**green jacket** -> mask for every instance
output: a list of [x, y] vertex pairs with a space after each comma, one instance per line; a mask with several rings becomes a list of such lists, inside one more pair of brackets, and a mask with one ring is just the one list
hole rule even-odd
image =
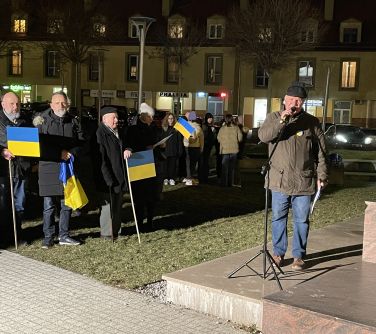
[[323, 181], [327, 181], [326, 147], [323, 133], [318, 119], [303, 111], [289, 120], [288, 124], [280, 123], [281, 119], [280, 112], [275, 112], [268, 114], [264, 122], [260, 128], [258, 134], [261, 141], [269, 144], [269, 155], [272, 151], [279, 134], [283, 129], [283, 134], [270, 161], [269, 182], [269, 186], [271, 190], [281, 192], [288, 195], [310, 195], [315, 193], [316, 189], [316, 182], [317, 178]]

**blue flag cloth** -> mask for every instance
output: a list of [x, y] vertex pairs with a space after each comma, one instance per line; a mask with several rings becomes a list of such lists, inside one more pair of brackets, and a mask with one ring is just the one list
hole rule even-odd
[[74, 210], [81, 208], [88, 203], [88, 199], [78, 179], [75, 177], [73, 165], [74, 159], [73, 154], [69, 159], [60, 163], [60, 171], [59, 180], [63, 183], [64, 187], [64, 193], [65, 205], [72, 208]]

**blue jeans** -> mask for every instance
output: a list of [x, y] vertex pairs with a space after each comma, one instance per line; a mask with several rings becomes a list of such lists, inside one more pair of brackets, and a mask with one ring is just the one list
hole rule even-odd
[[291, 195], [291, 196], [278, 192], [272, 191], [272, 231], [273, 251], [275, 255], [285, 255], [288, 246], [287, 225], [289, 208], [291, 203], [294, 220], [293, 226], [292, 255], [295, 258], [303, 258], [306, 253], [307, 240], [309, 231], [309, 215], [311, 199], [311, 195]]
[[234, 175], [237, 158], [237, 154], [236, 153], [232, 153], [230, 154], [223, 154], [222, 157], [222, 162], [221, 181], [221, 185], [223, 186], [227, 186], [231, 187], [233, 185], [234, 181]]
[[52, 197], [46, 196], [44, 198], [43, 221], [43, 230], [45, 239], [52, 240], [55, 234], [55, 213], [58, 208], [60, 209], [59, 224], [59, 238], [62, 239], [69, 236], [69, 222], [71, 215], [72, 209], [64, 204], [64, 196], [56, 196]]

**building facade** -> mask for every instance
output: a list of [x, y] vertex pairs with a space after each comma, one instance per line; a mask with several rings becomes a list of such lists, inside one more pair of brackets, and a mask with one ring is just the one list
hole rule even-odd
[[[264, 121], [269, 103], [273, 112], [280, 109], [287, 86], [294, 80], [306, 83], [309, 94], [306, 104], [307, 111], [328, 122], [347, 123], [369, 127], [376, 127], [376, 69], [375, 65], [376, 35], [376, 19], [374, 15], [376, 4], [373, 0], [327, 0], [313, 1], [320, 6], [322, 18], [328, 27], [322, 39], [313, 49], [296, 52], [294, 60], [273, 74], [273, 80], [270, 88], [267, 73], [255, 63], [243, 61], [238, 55], [236, 49], [227, 36], [228, 15], [234, 6], [247, 7], [247, 0], [221, 0], [200, 2], [196, 0], [141, 0], [137, 2], [86, 0], [74, 1], [78, 7], [76, 17], [69, 17], [67, 1], [34, 0], [32, 4], [24, 0], [3, 0], [0, 5], [0, 88], [2, 93], [11, 90], [19, 94], [23, 103], [47, 101], [53, 92], [63, 89], [67, 91], [74, 105], [83, 109], [101, 104], [120, 105], [137, 109], [140, 60], [138, 32], [129, 18], [137, 16], [156, 18], [147, 32], [143, 64], [143, 99], [157, 109], [179, 113], [195, 109], [200, 116], [211, 111], [219, 121], [226, 113], [242, 116], [244, 124], [250, 127], [257, 127]], [[316, 32], [314, 27], [300, 37], [308, 43], [314, 42]]]

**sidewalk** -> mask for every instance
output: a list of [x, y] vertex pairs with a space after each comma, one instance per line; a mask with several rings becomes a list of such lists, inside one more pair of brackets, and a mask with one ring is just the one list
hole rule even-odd
[[235, 328], [225, 321], [173, 305], [159, 303], [146, 296], [126, 290], [107, 286], [92, 279], [40, 262], [19, 255], [5, 250], [0, 250], [0, 333], [35, 334], [75, 333], [80, 334], [144, 333], [151, 334], [167, 333], [172, 334], [205, 334], [220, 333], [227, 334], [244, 333], [244, 331]]

